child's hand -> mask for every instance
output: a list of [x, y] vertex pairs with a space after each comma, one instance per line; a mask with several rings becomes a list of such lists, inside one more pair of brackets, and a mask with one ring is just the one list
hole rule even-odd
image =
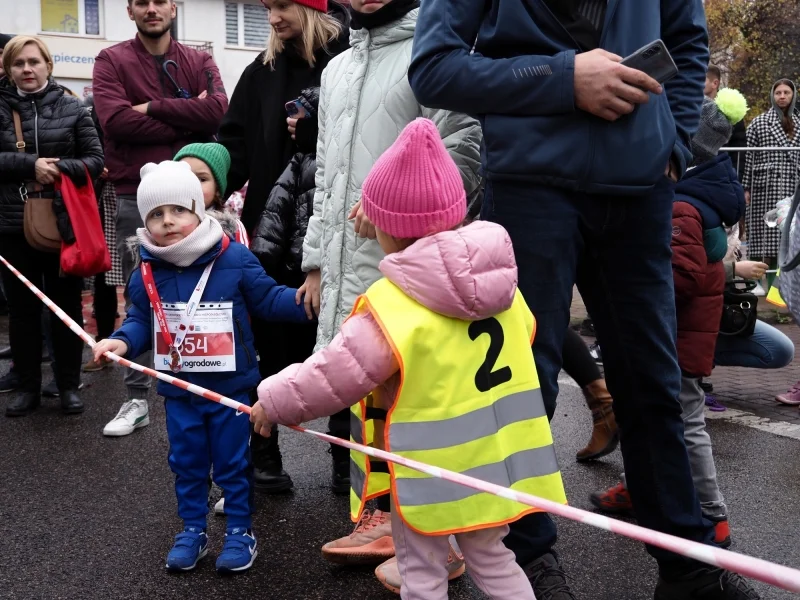
[[267, 418], [266, 412], [259, 402], [256, 402], [251, 409], [250, 420], [254, 425], [254, 432], [264, 437], [269, 438], [271, 434], [271, 429], [272, 425]]
[[110, 339], [104, 339], [95, 345], [93, 349], [94, 360], [97, 362], [112, 362], [104, 356], [103, 356], [105, 352], [111, 352], [121, 357], [127, 353], [128, 347], [126, 343], [120, 340]]
[[320, 305], [321, 270], [317, 269], [307, 273], [305, 283], [297, 290], [295, 299], [297, 304], [304, 302], [306, 314], [309, 320], [313, 320], [315, 316], [319, 315]]
[[349, 221], [355, 219], [354, 227], [356, 234], [360, 237], [370, 239], [377, 239], [375, 227], [366, 215], [362, 205], [362, 200], [359, 200], [354, 206], [348, 216]]

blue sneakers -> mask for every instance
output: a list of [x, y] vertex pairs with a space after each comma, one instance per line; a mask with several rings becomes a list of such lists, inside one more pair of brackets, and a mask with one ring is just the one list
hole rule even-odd
[[175, 542], [167, 557], [166, 569], [171, 572], [178, 572], [189, 571], [195, 568], [198, 562], [207, 554], [208, 548], [208, 538], [206, 533], [202, 529], [195, 527], [185, 527], [184, 531], [175, 536]]
[[252, 530], [241, 528], [233, 528], [226, 531], [223, 549], [216, 562], [216, 568], [219, 573], [226, 574], [234, 573], [244, 571], [250, 568], [258, 554], [257, 549], [257, 543]]

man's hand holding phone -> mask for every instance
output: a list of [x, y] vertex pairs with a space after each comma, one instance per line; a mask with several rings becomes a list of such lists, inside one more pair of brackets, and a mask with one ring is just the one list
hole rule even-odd
[[601, 49], [596, 49], [591, 51], [577, 54], [575, 58], [574, 93], [576, 107], [601, 118], [612, 122], [632, 112], [637, 104], [646, 104], [649, 100], [648, 92], [661, 95], [663, 88], [657, 81], [643, 72], [620, 64], [624, 58]]

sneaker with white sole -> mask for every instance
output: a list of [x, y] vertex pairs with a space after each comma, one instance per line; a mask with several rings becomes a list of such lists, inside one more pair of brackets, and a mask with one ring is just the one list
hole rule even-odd
[[225, 574], [229, 574], [244, 571], [251, 567], [258, 554], [257, 547], [257, 542], [251, 529], [239, 528], [233, 528], [226, 531], [223, 548], [216, 562], [216, 569], [218, 573]]
[[372, 511], [365, 509], [352, 534], [327, 543], [322, 548], [323, 557], [332, 563], [355, 565], [378, 564], [385, 562], [395, 554], [391, 525], [391, 513], [378, 510]]
[[104, 428], [103, 435], [111, 437], [117, 437], [126, 436], [130, 434], [136, 429], [149, 425], [149, 413], [147, 400], [132, 399], [124, 403], [114, 419], [109, 422]]
[[207, 554], [208, 548], [208, 539], [207, 534], [203, 530], [196, 527], [186, 527], [183, 531], [175, 536], [175, 542], [167, 557], [166, 565], [166, 569], [171, 572], [176, 572], [189, 571], [194, 569], [199, 561]]
[[224, 515], [224, 497], [219, 499], [215, 505], [213, 511], [215, 515], [220, 516]]
[[[393, 557], [376, 568], [375, 573], [378, 580], [389, 590], [399, 595], [401, 591], [402, 579], [400, 575], [396, 557]], [[451, 581], [463, 575], [465, 571], [465, 561], [463, 557], [451, 544], [446, 566], [448, 575], [448, 580]]]

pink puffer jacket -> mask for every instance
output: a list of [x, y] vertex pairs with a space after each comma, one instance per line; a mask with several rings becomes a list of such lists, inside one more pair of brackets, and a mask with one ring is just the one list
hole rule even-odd
[[[510, 237], [501, 226], [485, 222], [477, 222], [465, 227], [421, 239], [404, 251], [387, 256], [380, 264], [381, 272], [413, 299], [439, 314], [470, 321], [491, 317], [511, 307], [517, 286], [517, 270]], [[331, 344], [302, 363], [293, 365], [263, 381], [258, 388], [259, 401], [271, 422], [287, 425], [294, 425], [338, 412], [353, 405], [379, 386], [386, 386], [387, 398], [393, 398], [397, 390], [399, 366], [388, 343], [372, 314], [365, 312], [349, 318]]]

